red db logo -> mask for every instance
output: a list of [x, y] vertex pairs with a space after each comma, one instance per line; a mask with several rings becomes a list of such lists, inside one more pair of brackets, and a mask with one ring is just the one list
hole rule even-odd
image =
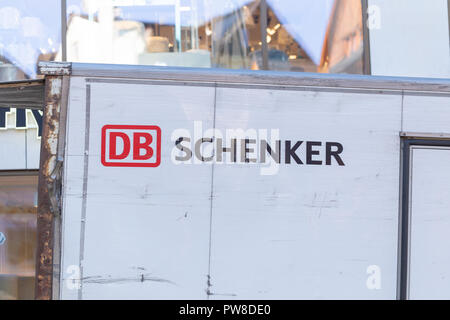
[[157, 126], [110, 125], [106, 125], [102, 128], [101, 161], [104, 166], [123, 167], [156, 167], [160, 165], [161, 157], [161, 129]]

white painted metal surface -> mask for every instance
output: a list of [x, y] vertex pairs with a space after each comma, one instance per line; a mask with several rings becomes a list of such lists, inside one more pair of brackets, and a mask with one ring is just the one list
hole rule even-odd
[[450, 133], [450, 111], [449, 113], [450, 102], [448, 96], [432, 96], [428, 95], [424, 96], [416, 95], [406, 95], [404, 98], [404, 110], [403, 112], [404, 118], [402, 131], [419, 132]]
[[[395, 299], [398, 292], [398, 268], [400, 181], [400, 132], [426, 133], [426, 138], [448, 136], [450, 129], [445, 120], [448, 114], [448, 80], [433, 84], [429, 81], [373, 78], [373, 89], [369, 78], [293, 77], [272, 74], [273, 84], [260, 73], [251, 74], [222, 72], [210, 75], [197, 70], [176, 71], [148, 68], [139, 71], [139, 79], [123, 66], [117, 68], [97, 67], [101, 76], [95, 76], [97, 66], [75, 65], [70, 83], [64, 160], [61, 281], [59, 297], [63, 299], [297, 299]], [[126, 151], [125, 137], [113, 149], [110, 135], [103, 139], [104, 127], [112, 125], [157, 126], [161, 129], [160, 164], [145, 167], [109, 166], [108, 159]], [[177, 142], [195, 152], [195, 143], [200, 140], [203, 159], [173, 160], [189, 153], [176, 148]], [[261, 140], [268, 140], [273, 154], [264, 153], [270, 163], [261, 163]], [[328, 143], [342, 146], [339, 158], [327, 156]], [[236, 163], [229, 163], [233, 136], [237, 139]], [[295, 153], [298, 159], [286, 152], [287, 142], [300, 143]], [[242, 143], [249, 143], [246, 157], [242, 158]], [[155, 139], [150, 146], [158, 155]], [[219, 138], [227, 149], [220, 151]], [[111, 150], [110, 154], [102, 160], [102, 154]], [[225, 162], [218, 160], [220, 154], [224, 155]], [[102, 149], [102, 139], [108, 141]]]
[[[397, 132], [401, 117], [400, 96], [360, 94], [352, 93], [308, 92], [250, 89], [220, 89], [217, 93], [216, 127], [223, 130], [227, 128], [279, 128], [281, 140], [288, 139], [310, 141], [340, 141], [344, 146], [345, 167], [331, 166], [281, 165], [277, 174], [260, 176], [258, 165], [216, 166], [214, 173], [211, 276], [213, 285], [212, 291], [220, 298], [253, 299], [352, 299], [395, 298], [397, 225], [398, 207], [398, 175], [399, 141], [393, 138]], [[367, 267], [377, 265], [382, 271], [382, 287], [378, 290], [371, 290], [365, 285], [368, 278]], [[304, 160], [305, 150], [300, 147], [299, 157]]]
[[[86, 87], [84, 79], [71, 80], [71, 94], [69, 106], [69, 122], [67, 150], [66, 202], [64, 216], [64, 244], [63, 270], [70, 269], [70, 265], [78, 266], [82, 254], [83, 278], [81, 293], [64, 288], [63, 298], [103, 298], [144, 298], [148, 299], [179, 298], [205, 298], [208, 267], [208, 249], [211, 177], [211, 166], [192, 166], [188, 169], [171, 164], [170, 157], [173, 143], [170, 139], [170, 134], [174, 129], [188, 127], [194, 119], [204, 121], [204, 125], [212, 127], [214, 98], [214, 87], [183, 87], [139, 85], [133, 84], [91, 83], [91, 102], [89, 137], [89, 175], [85, 229], [81, 231], [80, 222], [82, 212], [83, 166], [85, 123], [84, 107]], [[160, 126], [163, 133], [161, 166], [157, 168], [116, 168], [104, 167], [100, 161], [101, 128], [106, 124], [155, 124]], [[86, 240], [80, 250], [80, 234]]]
[[450, 148], [437, 148], [415, 147], [412, 150], [412, 160], [411, 213], [410, 258], [410, 283], [409, 294], [411, 299], [450, 299], [450, 253], [449, 249], [450, 237], [449, 233], [450, 227]]
[[[401, 123], [401, 96], [397, 94], [344, 93], [324, 91], [278, 90], [271, 88], [244, 89], [212, 86], [115, 80], [88, 81], [81, 77], [72, 77], [70, 90], [65, 165], [63, 225], [62, 298], [74, 299], [83, 298], [235, 298], [239, 299], [258, 298], [357, 298], [394, 299], [396, 294], [399, 154], [399, 134]], [[277, 172], [271, 175], [261, 175], [261, 165], [252, 163], [226, 164], [174, 164], [171, 159], [174, 142], [171, 138], [175, 130], [182, 129], [195, 134], [196, 121], [202, 121], [203, 133], [214, 127], [224, 133], [228, 129], [279, 130], [280, 140], [307, 141], [335, 141], [344, 145], [343, 160], [346, 166], [284, 164], [284, 153]], [[130, 168], [104, 167], [101, 162], [101, 128], [107, 125], [158, 125], [162, 130], [161, 165], [155, 168]], [[374, 266], [381, 271], [380, 286], [370, 287], [368, 269]], [[81, 288], [75, 285], [77, 266], [81, 266]], [[305, 145], [296, 152], [305, 163]], [[325, 148], [321, 145], [317, 159], [324, 161]]]

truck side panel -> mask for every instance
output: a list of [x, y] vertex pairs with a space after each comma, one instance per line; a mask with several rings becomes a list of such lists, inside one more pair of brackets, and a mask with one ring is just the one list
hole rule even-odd
[[[72, 77], [69, 104], [65, 162], [61, 288], [61, 299], [114, 298], [172, 299], [187, 298], [257, 298], [359, 298], [394, 299], [396, 293], [400, 139], [402, 103], [402, 94], [354, 90], [315, 89], [262, 86], [255, 88], [207, 83]], [[133, 125], [158, 126], [161, 130], [161, 164], [155, 167], [125, 167], [105, 166], [102, 160], [102, 130], [105, 125]], [[232, 139], [236, 139], [237, 163], [217, 161], [219, 136], [225, 161], [230, 160]], [[173, 157], [189, 155], [174, 147], [180, 137], [189, 138], [182, 143], [192, 151], [190, 160], [176, 162]], [[274, 149], [266, 157], [277, 169], [273, 171], [260, 161], [263, 139]], [[327, 143], [343, 146], [340, 158], [327, 156]], [[214, 142], [200, 141], [198, 153], [195, 144], [205, 137], [214, 137]], [[274, 162], [277, 140], [280, 144], [278, 163]], [[241, 149], [253, 160], [242, 158]], [[210, 155], [216, 157], [214, 161], [207, 161]]]

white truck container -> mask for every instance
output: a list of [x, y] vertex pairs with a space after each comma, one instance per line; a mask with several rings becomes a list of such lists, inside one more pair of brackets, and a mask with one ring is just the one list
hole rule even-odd
[[42, 63], [39, 70], [47, 77], [42, 141], [38, 220], [39, 244], [37, 267], [37, 298], [74, 299], [395, 299], [450, 298], [450, 81], [446, 79], [426, 79], [153, 67], [56, 63]]

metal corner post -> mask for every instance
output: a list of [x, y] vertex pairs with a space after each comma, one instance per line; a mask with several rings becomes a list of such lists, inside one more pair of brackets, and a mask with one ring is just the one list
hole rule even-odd
[[59, 253], [55, 252], [55, 248], [59, 250], [58, 240], [55, 241], [55, 231], [59, 230], [59, 226], [54, 224], [58, 224], [61, 211], [61, 205], [60, 201], [62, 173], [62, 160], [64, 152], [61, 149], [59, 141], [63, 139], [65, 124], [65, 110], [66, 104], [64, 100], [67, 99], [68, 81], [68, 76], [46, 76], [45, 81], [45, 101], [43, 119], [43, 128], [41, 144], [40, 169], [38, 187], [37, 240], [36, 271], [35, 298], [39, 300], [49, 300], [53, 298], [54, 276], [54, 266], [59, 267], [59, 262], [54, 259], [59, 257]]

